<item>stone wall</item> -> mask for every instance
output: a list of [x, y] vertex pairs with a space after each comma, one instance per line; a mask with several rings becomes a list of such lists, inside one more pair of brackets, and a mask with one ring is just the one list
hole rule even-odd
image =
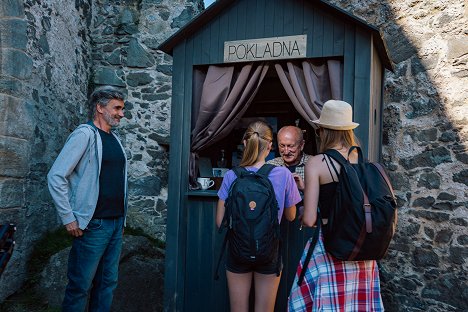
[[390, 311], [463, 311], [468, 305], [467, 279], [468, 239], [466, 228], [468, 224], [468, 166], [468, 30], [468, 2], [455, 0], [445, 1], [436, 0], [416, 1], [335, 0], [331, 2], [381, 28], [395, 66], [395, 73], [387, 72], [384, 97], [384, 159], [397, 192], [399, 200], [399, 222], [395, 239], [388, 256], [381, 264], [385, 307]]
[[93, 72], [95, 84], [110, 84], [128, 89], [125, 117], [120, 128], [122, 136], [130, 158], [129, 175], [129, 211], [128, 224], [133, 227], [140, 228], [154, 237], [165, 240], [166, 225], [169, 143], [172, 67], [171, 57], [156, 50], [157, 46], [191, 19], [204, 8], [201, 0], [176, 1], [168, 0], [130, 0], [118, 2], [101, 0], [96, 2], [96, 12], [93, 22], [92, 36], [94, 41], [93, 50], [94, 71]]
[[17, 289], [23, 282], [26, 276], [26, 262], [35, 242], [45, 231], [55, 228], [59, 224], [47, 190], [45, 176], [53, 161], [69, 133], [86, 114], [85, 104], [91, 60], [89, 32], [91, 7], [89, 1], [33, 0], [9, 0], [0, 2], [0, 167], [0, 224], [11, 220], [17, 224], [16, 245], [13, 256], [0, 280], [0, 301]]
[[130, 158], [130, 194], [129, 225], [140, 228], [154, 237], [165, 239], [171, 76], [171, 58], [155, 50], [159, 44], [204, 8], [201, 0], [173, 1], [128, 0], [124, 1], [86, 0], [67, 1], [55, 0], [7, 0], [0, 3], [0, 136], [0, 224], [12, 220], [17, 224], [16, 243], [14, 254], [1, 278], [0, 301], [20, 287], [27, 275], [26, 262], [36, 240], [46, 231], [60, 226], [46, 186], [45, 176], [69, 134], [77, 125], [88, 120], [87, 96], [95, 85], [108, 84], [127, 89], [126, 118], [120, 130]]

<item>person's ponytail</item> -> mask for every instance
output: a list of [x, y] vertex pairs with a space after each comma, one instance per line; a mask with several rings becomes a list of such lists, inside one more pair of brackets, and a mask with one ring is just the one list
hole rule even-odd
[[253, 134], [249, 138], [244, 140], [245, 144], [245, 146], [243, 156], [241, 161], [240, 166], [244, 166], [243, 167], [252, 165], [257, 161], [259, 154], [259, 141], [260, 139], [258, 135]]
[[258, 162], [260, 156], [268, 147], [273, 138], [272, 130], [267, 124], [261, 121], [257, 121], [249, 125], [244, 135], [243, 140], [244, 146], [244, 150], [240, 166], [244, 167], [253, 165]]

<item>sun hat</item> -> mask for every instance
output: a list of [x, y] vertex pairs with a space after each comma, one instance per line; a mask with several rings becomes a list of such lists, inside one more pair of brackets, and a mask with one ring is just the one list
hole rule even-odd
[[335, 100], [327, 100], [324, 104], [322, 109], [320, 119], [312, 121], [312, 122], [321, 127], [336, 130], [350, 130], [355, 128], [360, 125], [352, 121], [353, 114], [351, 105], [345, 101]]

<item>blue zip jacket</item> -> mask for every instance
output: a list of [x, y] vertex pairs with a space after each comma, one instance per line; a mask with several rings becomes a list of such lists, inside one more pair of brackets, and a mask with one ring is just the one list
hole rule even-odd
[[[89, 123], [80, 125], [71, 133], [49, 172], [47, 176], [49, 190], [56, 207], [58, 213], [64, 225], [77, 221], [80, 229], [84, 230], [87, 226], [93, 215], [97, 204], [99, 193], [99, 178], [102, 160], [102, 142], [98, 130], [91, 120]], [[127, 214], [127, 162], [125, 162], [124, 171], [125, 184], [124, 189], [124, 213]], [[114, 132], [112, 132], [121, 146], [123, 154], [127, 158], [123, 147], [120, 140]]]

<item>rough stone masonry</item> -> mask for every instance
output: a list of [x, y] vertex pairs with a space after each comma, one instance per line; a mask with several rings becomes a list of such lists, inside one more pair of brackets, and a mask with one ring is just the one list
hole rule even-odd
[[7, 0], [0, 3], [0, 222], [15, 221], [17, 225], [15, 252], [0, 280], [0, 301], [21, 287], [27, 276], [26, 263], [36, 241], [46, 232], [61, 226], [48, 193], [45, 176], [69, 134], [79, 124], [88, 120], [87, 96], [94, 85], [107, 84], [128, 88], [126, 120], [120, 130], [130, 157], [130, 199], [132, 203], [128, 225], [141, 228], [154, 238], [165, 239], [165, 227], [171, 84], [171, 59], [156, 50], [157, 45], [185, 24], [203, 9], [202, 0], [128, 0], [122, 1], [88, 0], [63, 1], [59, 0]]
[[385, 303], [388, 310], [397, 311], [464, 311], [468, 305], [467, 272], [468, 238], [466, 228], [468, 224], [467, 200], [468, 190], [468, 121], [468, 31], [466, 27], [468, 20], [468, 1], [368, 1], [331, 1], [344, 9], [381, 28], [396, 69], [394, 74], [387, 72], [384, 95], [384, 159], [399, 197], [399, 224], [396, 237], [386, 260], [381, 262]]
[[[17, 246], [14, 255], [1, 279], [0, 301], [20, 287], [26, 276], [25, 264], [35, 241], [46, 231], [60, 226], [45, 185], [45, 175], [68, 135], [80, 123], [86, 121], [88, 112], [85, 102], [89, 89], [96, 84], [109, 84], [128, 88], [126, 120], [120, 130], [130, 156], [130, 179], [131, 201], [129, 225], [143, 229], [151, 236], [165, 240], [170, 107], [171, 103], [171, 58], [156, 50], [157, 45], [186, 23], [202, 9], [201, 1], [139, 0], [81, 0], [71, 1], [49, 0], [8, 0], [0, 3], [0, 222], [14, 220], [18, 223]], [[384, 115], [383, 160], [389, 171], [399, 199], [399, 223], [396, 236], [386, 259], [380, 262], [384, 300], [387, 311], [463, 311], [468, 305], [467, 269], [468, 249], [468, 165], [468, 2], [455, 0], [350, 0], [330, 0], [333, 4], [381, 28], [395, 67], [395, 73], [386, 72], [384, 99]]]

